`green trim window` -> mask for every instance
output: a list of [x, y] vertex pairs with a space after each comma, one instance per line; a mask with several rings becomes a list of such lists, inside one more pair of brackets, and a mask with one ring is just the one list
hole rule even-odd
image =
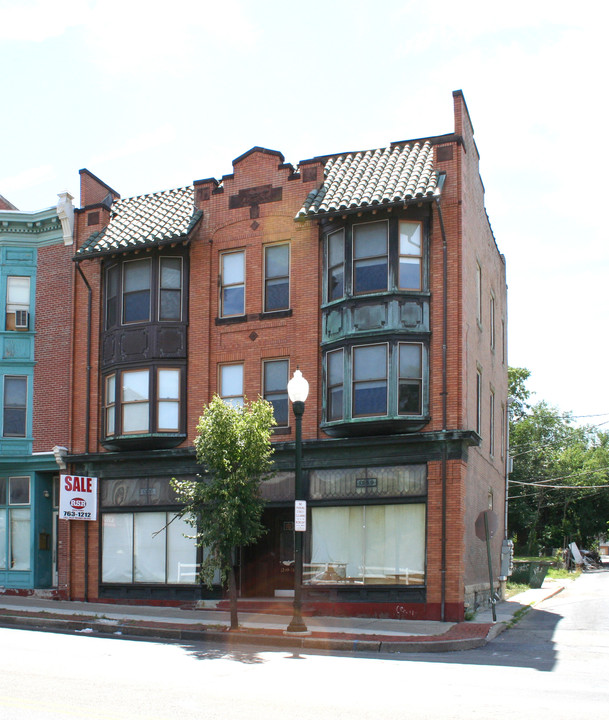
[[30, 301], [30, 290], [31, 280], [29, 276], [7, 276], [7, 282], [6, 305], [5, 330], [10, 331], [27, 331], [29, 327]]
[[362, 417], [382, 415], [387, 415], [387, 362], [388, 348], [386, 344], [359, 346], [353, 348], [353, 379], [352, 383], [353, 417]]
[[418, 343], [399, 343], [398, 401], [398, 412], [402, 415], [420, 415], [422, 411], [422, 388], [423, 384], [422, 371], [422, 345]]
[[31, 497], [31, 480], [29, 476], [14, 476], [16, 477], [0, 478], [0, 570], [27, 571], [31, 570]]
[[354, 294], [370, 293], [386, 291], [388, 287], [388, 223], [383, 221], [353, 225], [353, 288]]
[[327, 416], [329, 421], [335, 421], [343, 419], [344, 415], [343, 397], [344, 395], [344, 352], [343, 348], [327, 353]]
[[422, 226], [421, 222], [399, 221], [399, 280], [398, 285], [400, 290], [422, 290]]
[[3, 437], [26, 437], [27, 413], [27, 395], [28, 387], [27, 376], [7, 376], [4, 377], [3, 396]]
[[345, 293], [345, 231], [342, 229], [327, 235], [327, 302], [341, 299]]

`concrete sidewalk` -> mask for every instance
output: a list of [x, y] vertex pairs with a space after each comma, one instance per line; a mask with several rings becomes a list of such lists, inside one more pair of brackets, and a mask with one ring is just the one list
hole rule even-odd
[[546, 581], [540, 590], [530, 590], [495, 605], [497, 621], [493, 623], [491, 607], [477, 613], [473, 620], [459, 623], [350, 617], [304, 617], [309, 634], [299, 635], [285, 633], [291, 615], [239, 610], [239, 630], [229, 631], [230, 615], [226, 610], [216, 608], [219, 603], [207, 603], [202, 609], [191, 609], [62, 601], [36, 596], [18, 596], [0, 595], [0, 626], [95, 635], [145, 638], [151, 640], [189, 642], [207, 641], [235, 647], [239, 645], [337, 651], [386, 652], [441, 652], [470, 649], [482, 646], [502, 632], [520, 613], [561, 591], [570, 581]]

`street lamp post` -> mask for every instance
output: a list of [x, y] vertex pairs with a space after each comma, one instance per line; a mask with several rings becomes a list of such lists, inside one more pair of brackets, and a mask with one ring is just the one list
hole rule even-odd
[[301, 467], [302, 453], [302, 419], [309, 390], [309, 384], [298, 368], [294, 373], [293, 378], [288, 382], [287, 391], [292, 404], [295, 420], [295, 539], [294, 558], [295, 562], [294, 585], [293, 617], [286, 632], [299, 633], [307, 633], [307, 628], [302, 617], [302, 599], [301, 594], [303, 578], [303, 534], [306, 530], [306, 523], [304, 528], [298, 529], [296, 521], [296, 509], [298, 501], [304, 501], [302, 483], [302, 471]]

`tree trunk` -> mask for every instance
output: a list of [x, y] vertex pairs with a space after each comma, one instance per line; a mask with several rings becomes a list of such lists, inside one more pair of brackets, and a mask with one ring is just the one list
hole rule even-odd
[[230, 554], [230, 565], [228, 577], [230, 610], [230, 629], [234, 630], [238, 629], [237, 591], [235, 569], [235, 564], [234, 560], [235, 552], [234, 549]]

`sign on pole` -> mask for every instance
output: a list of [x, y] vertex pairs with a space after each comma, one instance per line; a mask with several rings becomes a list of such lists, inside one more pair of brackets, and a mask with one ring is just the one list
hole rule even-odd
[[295, 500], [295, 531], [306, 532], [306, 516], [307, 512], [306, 507], [306, 501], [302, 500]]
[[59, 519], [97, 521], [97, 495], [98, 477], [60, 475], [60, 492]]

